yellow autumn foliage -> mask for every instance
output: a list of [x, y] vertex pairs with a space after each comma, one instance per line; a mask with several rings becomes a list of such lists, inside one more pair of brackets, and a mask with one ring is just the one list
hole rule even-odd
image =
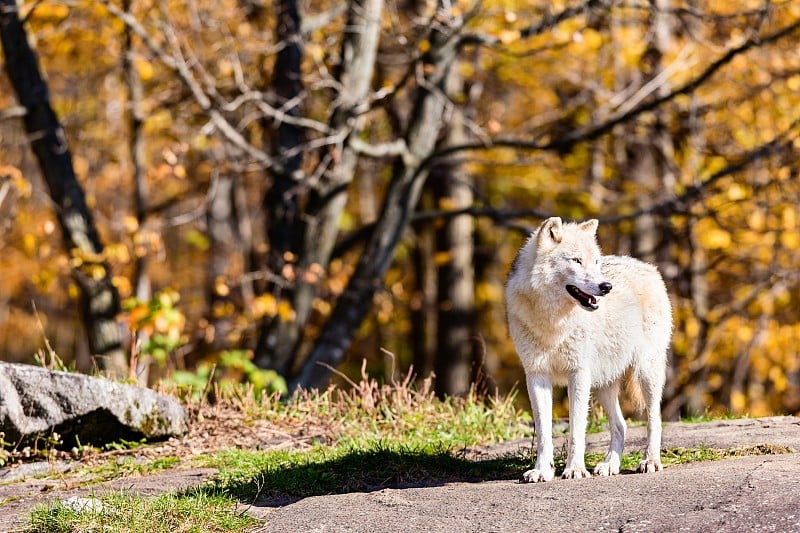
[[[672, 298], [675, 327], [671, 354], [670, 415], [739, 412], [754, 415], [800, 412], [800, 167], [800, 57], [796, 50], [800, 29], [774, 40], [769, 36], [800, 21], [800, 2], [703, 0], [675, 6], [665, 50], [655, 49], [655, 15], [648, 4], [605, 3], [559, 21], [553, 15], [582, 4], [577, 1], [486, 0], [460, 35], [479, 35], [485, 44], [464, 46], [458, 70], [468, 90], [449, 99], [447, 120], [465, 116], [470, 140], [482, 148], [455, 155], [474, 181], [476, 208], [601, 219], [599, 239], [605, 252], [646, 255], [662, 269]], [[124, 25], [100, 2], [25, 2], [21, 5], [44, 69], [55, 108], [64, 125], [74, 167], [92, 209], [120, 295], [134, 296], [137, 262], [146, 260], [161, 309], [180, 309], [185, 323], [170, 313], [157, 318], [144, 305], [129, 309], [129, 321], [163, 332], [170, 342], [198, 338], [223, 322], [215, 341], [251, 343], [263, 318], [293, 321], [300, 313], [281, 292], [259, 294], [258, 286], [274, 276], [289, 287], [300, 280], [315, 287], [304, 344], [310, 344], [350, 281], [363, 240], [346, 249], [327, 266], [303, 267], [303, 258], [287, 254], [282, 272], [254, 271], [253, 258], [271, 253], [264, 234], [262, 201], [270, 174], [224, 137], [181, 80], [136, 36], [125, 51]], [[40, 339], [18, 333], [38, 330], [30, 301], [47, 317], [46, 334], [66, 361], [79, 344], [78, 293], [70, 268], [84, 268], [90, 278], [106, 274], [86, 254], [64, 252], [57, 217], [18, 119], [0, 120], [0, 342], [4, 357], [23, 361], [36, 351]], [[203, 92], [249, 143], [270, 152], [275, 131], [258, 105], [280, 106], [269, 84], [277, 48], [271, 9], [253, 17], [235, 0], [196, 0], [191, 11], [175, 0], [155, 6], [132, 1], [133, 14], [161, 49], [182, 54]], [[353, 354], [383, 365], [379, 346], [391, 346], [399, 366], [409, 366], [421, 325], [430, 325], [422, 307], [431, 290], [424, 267], [449, 264], [453, 251], [435, 251], [419, 229], [443, 224], [422, 220], [409, 228]], [[505, 392], [522, 383], [522, 373], [505, 329], [502, 290], [508, 267], [539, 216], [475, 218], [475, 335], [483, 348], [480, 362], [495, 385]], [[379, 146], [398, 140], [395, 129], [409, 120], [410, 99], [418, 90], [415, 57], [436, 50], [418, 15], [394, 3], [383, 13], [380, 64], [371, 82], [376, 105], [358, 116], [365, 125], [357, 140]], [[341, 143], [325, 129], [336, 100], [344, 15], [304, 34], [302, 118], [314, 124], [304, 130], [312, 146]], [[394, 157], [363, 157], [347, 193], [347, 208], [338, 220], [339, 244], [376, 219], [389, 181]], [[122, 60], [129, 51], [143, 92], [140, 160], [147, 187], [147, 216], [140, 219], [135, 200], [130, 90]], [[230, 234], [211, 235], [213, 206], [228, 180], [235, 181], [237, 220], [228, 218]], [[299, 190], [327, 177], [325, 165], [335, 165], [339, 146], [323, 155], [309, 147]], [[13, 111], [16, 103], [6, 77], [0, 75], [0, 111]], [[600, 131], [593, 129], [660, 98], [665, 101]], [[639, 250], [648, 222], [656, 225], [655, 250]], [[309, 15], [333, 10], [335, 2], [312, 0], [304, 9]], [[470, 14], [475, 2], [449, 3], [448, 15]], [[445, 198], [416, 208], [453, 209], [459, 205]], [[701, 84], [669, 96], [706, 72]], [[752, 40], [750, 48], [727, 59], [726, 54]], [[583, 134], [575, 143], [550, 147]], [[163, 30], [166, 23], [175, 36], [174, 43]], [[519, 142], [492, 146], [495, 139]]]

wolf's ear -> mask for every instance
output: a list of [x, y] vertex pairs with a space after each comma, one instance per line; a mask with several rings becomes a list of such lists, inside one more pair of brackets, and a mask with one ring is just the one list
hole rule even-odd
[[541, 225], [538, 232], [539, 240], [539, 244], [546, 242], [555, 244], [560, 243], [563, 237], [562, 220], [558, 217], [551, 217], [544, 221]]
[[598, 219], [591, 219], [586, 221], [578, 225], [579, 229], [595, 234], [597, 230], [598, 224]]

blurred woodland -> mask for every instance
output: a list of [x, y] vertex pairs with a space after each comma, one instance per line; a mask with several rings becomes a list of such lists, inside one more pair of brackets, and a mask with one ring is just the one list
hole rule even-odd
[[266, 391], [320, 386], [365, 372], [390, 379], [412, 370], [419, 379], [434, 374], [439, 395], [464, 395], [473, 386], [507, 392], [525, 381], [506, 329], [501, 290], [509, 265], [528, 232], [547, 216], [600, 219], [599, 239], [604, 252], [634, 255], [659, 265], [671, 292], [675, 323], [664, 417], [727, 412], [755, 415], [800, 412], [800, 58], [800, 2], [789, 0], [561, 0], [344, 0], [166, 0], [1, 0], [0, 19], [3, 49], [0, 84], [0, 359], [11, 361], [58, 358], [82, 371], [97, 369], [151, 383], [165, 378], [202, 388], [210, 379], [247, 381]]

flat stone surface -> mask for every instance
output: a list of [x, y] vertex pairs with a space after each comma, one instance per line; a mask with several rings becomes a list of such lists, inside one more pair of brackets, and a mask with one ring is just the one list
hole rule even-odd
[[[463, 482], [311, 497], [292, 502], [258, 502], [246, 511], [265, 522], [252, 531], [269, 532], [306, 531], [389, 532], [434, 531], [440, 532], [615, 531], [631, 532], [696, 531], [732, 532], [745, 531], [800, 531], [800, 453], [763, 455], [671, 466], [656, 474], [625, 474], [613, 477], [554, 481], [548, 483], [526, 484], [503, 480], [472, 483]], [[73, 497], [101, 496], [105, 491], [126, 490], [152, 495], [199, 486], [217, 471], [210, 469], [175, 468], [149, 476], [120, 478], [100, 485], [80, 486], [81, 480], [69, 477], [48, 480], [36, 478], [0, 483], [0, 531], [23, 531], [30, 511], [36, 504]], [[722, 449], [765, 445], [800, 448], [800, 417], [772, 417], [700, 423], [665, 423], [663, 435], [664, 448], [710, 447]], [[531, 445], [528, 439], [468, 450], [468, 456], [478, 459], [509, 453]], [[644, 427], [631, 427], [627, 451], [644, 445]], [[602, 450], [609, 444], [608, 432], [589, 435], [590, 451]]]
[[[515, 481], [463, 482], [434, 486], [384, 489], [372, 492], [311, 497], [278, 506], [266, 501], [251, 512], [266, 521], [258, 532], [313, 531], [324, 532], [389, 532], [434, 531], [440, 532], [617, 531], [627, 532], [702, 531], [726, 532], [751, 531], [800, 532], [800, 453], [781, 455], [762, 455], [671, 466], [655, 474], [625, 474], [611, 477], [570, 480], [557, 479], [548, 483], [522, 484]], [[722, 420], [700, 423], [669, 422], [663, 426], [663, 448], [686, 448], [702, 446], [723, 449], [766, 445], [788, 447], [800, 452], [800, 417], [783, 416], [755, 419]], [[467, 450], [468, 457], [482, 459], [530, 448], [532, 441], [525, 439]], [[643, 448], [646, 437], [646, 427], [629, 427], [625, 450]], [[605, 451], [611, 436], [605, 431], [586, 436], [588, 452]], [[562, 435], [554, 438], [557, 451], [565, 444], [567, 438]]]
[[554, 481], [546, 483], [525, 484], [509, 481], [452, 484], [313, 497], [264, 513], [265, 522], [258, 532], [314, 531], [325, 532], [386, 532], [435, 531], [439, 532], [616, 531], [628, 532], [701, 531], [729, 532], [740, 531], [800, 531], [800, 454], [759, 456], [674, 466], [655, 474], [628, 474], [613, 477]]

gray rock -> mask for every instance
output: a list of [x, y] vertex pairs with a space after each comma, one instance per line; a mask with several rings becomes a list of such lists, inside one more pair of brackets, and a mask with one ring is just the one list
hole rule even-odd
[[73, 496], [66, 499], [61, 502], [65, 507], [78, 513], [99, 514], [103, 512], [104, 508], [102, 501], [98, 498], [94, 497], [87, 497]]
[[98, 445], [121, 440], [161, 439], [186, 433], [188, 415], [176, 399], [158, 394], [152, 390], [76, 373], [53, 371], [35, 366], [0, 362], [0, 428], [6, 442], [23, 445], [30, 444], [40, 437], [49, 437], [54, 431], [62, 437], [63, 446], [68, 448], [78, 443]]
[[57, 473], [64, 473], [72, 470], [72, 464], [64, 461], [40, 461], [31, 463], [23, 463], [18, 465], [13, 468], [0, 468], [0, 482], [13, 482], [26, 479], [50, 475]]

